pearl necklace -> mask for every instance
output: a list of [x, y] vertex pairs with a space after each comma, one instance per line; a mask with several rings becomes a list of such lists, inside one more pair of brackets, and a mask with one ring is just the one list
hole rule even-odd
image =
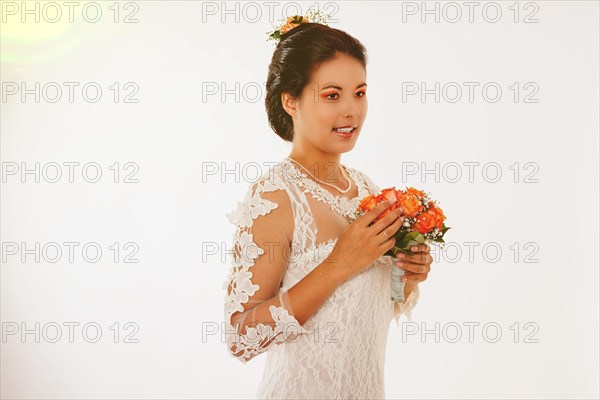
[[349, 183], [349, 185], [347, 189], [343, 190], [336, 186], [332, 184], [323, 181], [317, 178], [307, 169], [296, 161], [290, 157], [286, 158], [291, 161], [295, 164], [297, 165], [305, 171], [313, 178], [320, 183], [334, 188], [341, 193], [347, 193], [352, 187], [352, 181], [348, 176], [344, 170], [344, 167], [340, 168], [342, 173]]

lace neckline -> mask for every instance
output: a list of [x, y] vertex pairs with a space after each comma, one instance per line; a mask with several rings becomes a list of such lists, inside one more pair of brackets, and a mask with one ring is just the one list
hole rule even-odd
[[352, 216], [360, 203], [360, 200], [369, 194], [365, 187], [362, 180], [353, 168], [349, 168], [344, 164], [339, 163], [348, 173], [353, 182], [358, 189], [358, 196], [350, 198], [340, 195], [335, 195], [309, 177], [286, 157], [281, 162], [285, 169], [283, 172], [285, 178], [303, 187], [305, 193], [310, 193], [316, 200], [321, 201], [329, 205], [337, 213], [348, 218]]

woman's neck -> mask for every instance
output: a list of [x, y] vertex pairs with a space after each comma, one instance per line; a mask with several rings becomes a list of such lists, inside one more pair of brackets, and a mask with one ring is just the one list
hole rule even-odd
[[348, 183], [341, 171], [340, 158], [340, 154], [327, 154], [323, 153], [319, 154], [314, 154], [305, 152], [301, 152], [292, 150], [289, 157], [301, 165], [313, 174], [317, 178], [325, 182], [332, 184], [341, 188], [347, 187]]

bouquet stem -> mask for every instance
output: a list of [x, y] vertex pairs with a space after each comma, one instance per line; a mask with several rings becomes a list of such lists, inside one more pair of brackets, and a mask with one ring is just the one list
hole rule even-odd
[[[397, 231], [394, 236], [396, 239], [396, 245], [384, 254], [393, 256], [395, 261], [398, 254], [402, 253], [410, 256], [414, 254], [411, 250], [411, 247], [417, 245], [428, 242], [427, 241], [424, 236], [418, 232], [412, 231], [403, 228]], [[405, 282], [401, 279], [405, 274], [405, 270], [392, 264], [391, 279], [391, 300], [397, 302], [404, 302], [405, 298], [404, 294]]]
[[404, 269], [398, 267], [392, 264], [391, 277], [391, 300], [397, 302], [405, 302], [404, 296], [404, 292], [405, 282], [401, 280], [405, 273]]

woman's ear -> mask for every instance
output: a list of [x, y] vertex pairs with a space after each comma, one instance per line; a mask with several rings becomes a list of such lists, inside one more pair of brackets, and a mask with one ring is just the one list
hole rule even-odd
[[289, 94], [285, 92], [281, 92], [281, 99], [282, 105], [285, 111], [291, 116], [295, 116], [297, 104], [296, 99]]

